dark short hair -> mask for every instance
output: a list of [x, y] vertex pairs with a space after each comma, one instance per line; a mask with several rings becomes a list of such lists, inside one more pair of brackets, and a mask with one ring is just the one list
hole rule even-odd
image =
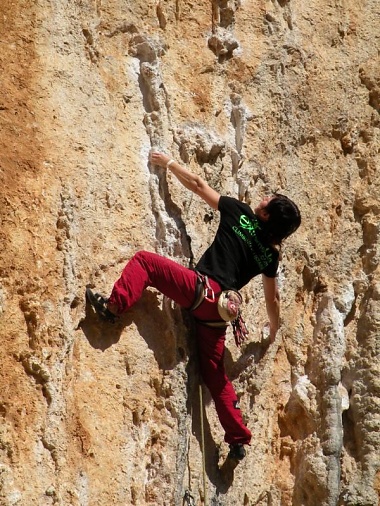
[[280, 245], [284, 239], [288, 237], [297, 230], [301, 223], [301, 215], [298, 207], [292, 200], [285, 196], [277, 193], [275, 193], [274, 198], [269, 201], [265, 209], [269, 216], [268, 220], [265, 223], [265, 231], [270, 236], [270, 240], [275, 244]]

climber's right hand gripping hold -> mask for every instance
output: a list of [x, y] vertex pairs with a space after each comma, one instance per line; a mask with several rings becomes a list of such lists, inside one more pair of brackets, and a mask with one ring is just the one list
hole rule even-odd
[[208, 205], [214, 209], [218, 209], [218, 205], [220, 194], [211, 188], [206, 182], [206, 181], [196, 174], [184, 167], [164, 153], [158, 152], [152, 152], [150, 155], [150, 162], [163, 168], [169, 169], [181, 183], [185, 187], [202, 198]]

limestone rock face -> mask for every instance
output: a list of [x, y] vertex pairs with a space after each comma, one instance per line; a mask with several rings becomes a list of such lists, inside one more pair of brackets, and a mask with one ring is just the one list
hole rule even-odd
[[[1, 330], [0, 407], [0, 505], [5, 506], [167, 506], [171, 505], [378, 506], [380, 489], [380, 281], [379, 277], [380, 5], [377, 0], [358, 1], [146, 0], [2, 0], [0, 7], [0, 134], [1, 222], [0, 307]], [[218, 191], [253, 204], [269, 192], [282, 191], [300, 204], [303, 226], [284, 244], [279, 279], [282, 325], [274, 344], [269, 345], [262, 329], [267, 319], [259, 278], [243, 288], [249, 339], [239, 351], [228, 333], [225, 365], [238, 393], [245, 419], [254, 436], [246, 458], [234, 469], [224, 464], [228, 449], [209, 394], [203, 388], [205, 453], [203, 470], [198, 368], [189, 316], [151, 288], [116, 326], [100, 323], [84, 301], [86, 284], [107, 295], [128, 259], [141, 248], [158, 252], [186, 266], [196, 263], [218, 227], [218, 215], [163, 170], [149, 164], [149, 149], [162, 149], [203, 177]]]

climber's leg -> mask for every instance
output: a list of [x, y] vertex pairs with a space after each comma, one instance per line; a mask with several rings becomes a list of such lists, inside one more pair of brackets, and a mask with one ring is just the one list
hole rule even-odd
[[154, 287], [162, 293], [176, 302], [183, 307], [189, 307], [193, 302], [197, 277], [195, 272], [171, 260], [156, 254], [145, 251], [140, 251], [134, 255], [124, 268], [120, 277], [115, 283], [110, 297], [108, 301], [108, 307], [113, 310], [116, 309], [117, 314], [121, 314], [128, 310], [141, 296], [144, 289], [149, 286]]
[[210, 391], [215, 404], [219, 419], [225, 431], [225, 441], [231, 445], [240, 444], [249, 444], [251, 437], [251, 433], [244, 423], [242, 417], [237, 396], [232, 385], [225, 372], [224, 363], [225, 337], [225, 329], [208, 327], [197, 321], [196, 328], [200, 359], [201, 374], [204, 382]]

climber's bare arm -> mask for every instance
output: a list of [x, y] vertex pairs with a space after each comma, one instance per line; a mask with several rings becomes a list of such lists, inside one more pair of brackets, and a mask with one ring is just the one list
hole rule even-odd
[[[193, 173], [175, 161], [171, 161], [171, 158], [163, 153], [157, 152], [153, 152], [150, 156], [151, 163], [170, 170], [181, 183], [185, 187], [201, 197], [204, 201], [214, 209], [218, 209], [218, 203], [220, 198], [220, 194], [214, 190], [199, 176]], [[170, 160], [171, 162], [167, 168], [167, 165]]]
[[280, 301], [276, 278], [267, 277], [263, 273], [262, 278], [263, 286], [267, 312], [269, 320], [270, 336], [270, 341], [273, 342], [275, 338], [277, 331], [279, 327], [280, 305]]

